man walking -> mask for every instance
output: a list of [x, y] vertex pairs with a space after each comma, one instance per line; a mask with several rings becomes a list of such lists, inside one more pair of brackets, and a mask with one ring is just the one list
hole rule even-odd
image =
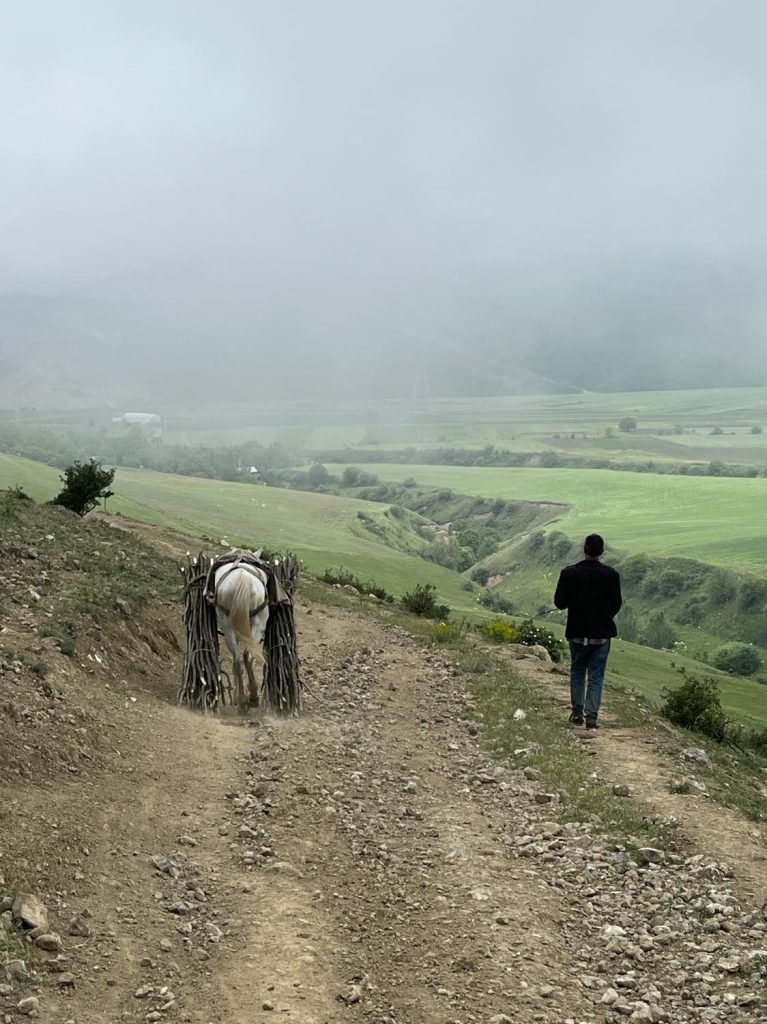
[[584, 541], [584, 559], [563, 569], [560, 574], [554, 598], [555, 607], [568, 610], [566, 637], [569, 642], [571, 657], [570, 683], [571, 687], [571, 708], [570, 721], [576, 725], [583, 725], [585, 719], [587, 730], [597, 729], [603, 682], [612, 637], [617, 635], [614, 619], [622, 604], [620, 576], [615, 569], [601, 562], [605, 541], [597, 534], [590, 534]]

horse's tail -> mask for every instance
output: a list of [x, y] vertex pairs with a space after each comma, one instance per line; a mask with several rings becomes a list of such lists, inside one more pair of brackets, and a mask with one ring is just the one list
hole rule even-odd
[[257, 654], [259, 645], [253, 633], [250, 615], [255, 580], [249, 572], [243, 570], [236, 574], [236, 578], [232, 579], [227, 597], [230, 604], [229, 620], [233, 631], [239, 643], [253, 654]]

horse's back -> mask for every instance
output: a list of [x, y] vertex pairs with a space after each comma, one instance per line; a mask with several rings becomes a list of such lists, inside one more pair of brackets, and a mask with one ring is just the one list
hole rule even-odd
[[216, 607], [220, 622], [222, 614], [226, 617], [234, 630], [243, 640], [262, 639], [268, 615], [267, 595], [266, 586], [260, 574], [242, 566], [233, 566], [225, 565], [215, 572], [216, 598]]

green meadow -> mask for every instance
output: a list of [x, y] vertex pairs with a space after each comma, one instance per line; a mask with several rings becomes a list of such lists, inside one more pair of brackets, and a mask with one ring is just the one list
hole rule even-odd
[[[618, 461], [644, 455], [659, 461], [692, 461], [716, 459], [762, 465], [767, 461], [767, 433], [751, 434], [752, 427], [767, 427], [767, 388], [743, 388], [659, 392], [591, 393], [435, 399], [427, 402], [380, 402], [366, 408], [359, 405], [265, 410], [255, 415], [250, 425], [212, 426], [169, 418], [167, 442], [184, 444], [229, 443], [256, 440], [263, 444], [276, 442], [308, 453], [346, 447], [376, 450], [453, 446], [476, 449], [490, 444], [515, 452], [531, 452], [549, 449], [594, 456], [607, 455]], [[637, 432], [620, 432], [618, 422], [627, 415], [637, 420]]]
[[[767, 478], [723, 478], [643, 474], [606, 470], [492, 468], [386, 464], [372, 464], [361, 466], [385, 480], [399, 482], [413, 476], [420, 486], [451, 489], [460, 493], [513, 500], [557, 502], [564, 506], [555, 527], [575, 539], [594, 531], [602, 533], [614, 549], [647, 552], [659, 556], [681, 556], [767, 575]], [[329, 466], [330, 472], [342, 472], [343, 466]]]

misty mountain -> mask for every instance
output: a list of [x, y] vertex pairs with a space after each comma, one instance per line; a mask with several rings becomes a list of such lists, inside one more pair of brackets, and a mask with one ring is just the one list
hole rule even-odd
[[450, 283], [423, 280], [381, 293], [368, 282], [353, 282], [347, 294], [331, 285], [289, 288], [275, 274], [256, 281], [245, 299], [241, 289], [183, 264], [114, 277], [54, 293], [10, 293], [0, 296], [0, 402], [3, 406], [156, 403], [175, 405], [208, 397], [215, 388], [245, 402], [267, 392], [274, 397], [412, 397], [541, 393], [584, 389], [601, 391], [767, 384], [767, 305], [759, 273], [748, 265], [675, 258], [656, 263], [629, 261], [578, 273], [524, 266], [510, 274], [466, 272]]

